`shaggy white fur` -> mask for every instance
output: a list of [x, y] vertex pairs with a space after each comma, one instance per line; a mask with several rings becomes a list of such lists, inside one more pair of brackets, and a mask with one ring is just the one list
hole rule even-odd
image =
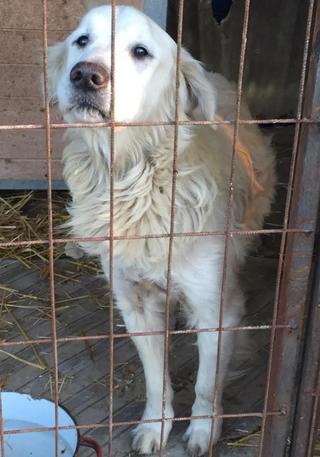
[[[160, 234], [169, 234], [174, 130], [173, 126], [131, 127], [115, 129], [114, 196], [114, 234], [118, 236]], [[172, 121], [175, 117], [175, 95], [176, 45], [172, 39], [145, 15], [131, 7], [116, 7], [115, 70], [115, 121]], [[226, 227], [232, 147], [232, 142], [225, 127], [195, 126], [179, 126], [178, 136], [177, 177], [174, 232], [224, 231]], [[67, 122], [101, 122], [110, 116], [110, 82], [98, 87], [77, 87], [69, 74], [79, 62], [96, 64], [111, 76], [111, 7], [103, 6], [92, 10], [84, 18], [77, 29], [63, 42], [49, 48], [50, 98], [57, 103]], [[102, 128], [68, 129], [66, 136], [67, 145], [63, 154], [64, 176], [72, 195], [69, 226], [72, 235], [78, 237], [106, 236], [109, 232], [110, 152], [110, 129]], [[164, 331], [164, 311], [168, 249], [168, 238], [114, 241], [114, 292], [128, 330], [132, 332]], [[173, 245], [172, 292], [171, 296], [172, 308], [177, 300], [182, 300], [189, 325], [197, 329], [218, 327], [225, 240], [225, 236], [176, 237]], [[232, 229], [261, 229], [273, 197], [275, 177], [273, 152], [255, 125], [241, 125], [239, 136], [242, 144], [248, 150], [255, 177], [261, 187], [252, 190], [252, 176], [237, 154], [233, 182]], [[216, 112], [224, 119], [234, 119], [236, 97], [234, 87], [219, 74], [209, 74], [183, 49], [181, 57], [179, 105], [179, 120], [214, 120]], [[213, 405], [218, 333], [198, 333], [199, 367], [192, 415], [201, 416], [221, 413], [221, 391]], [[136, 336], [134, 340], [144, 367], [147, 399], [143, 419], [161, 419], [164, 340], [163, 336]], [[232, 236], [229, 246], [227, 279], [224, 297], [224, 327], [237, 325], [243, 312], [244, 298], [236, 275], [250, 247], [252, 237]], [[189, 449], [193, 455], [202, 455], [208, 450], [212, 421], [208, 419], [193, 419], [186, 433]], [[161, 423], [139, 424], [134, 433], [133, 447], [145, 454], [159, 449]], [[108, 242], [82, 242], [81, 246], [88, 254], [100, 257], [107, 279], [109, 274]], [[232, 349], [232, 332], [223, 332], [219, 382], [223, 381]], [[168, 379], [165, 416], [173, 417], [172, 399], [173, 393]], [[221, 419], [215, 419], [213, 426], [213, 444], [217, 442], [221, 428]], [[168, 439], [173, 422], [167, 419], [164, 430], [164, 442]], [[242, 106], [242, 117], [251, 118], [247, 106]], [[91, 73], [89, 83], [101, 81]]]

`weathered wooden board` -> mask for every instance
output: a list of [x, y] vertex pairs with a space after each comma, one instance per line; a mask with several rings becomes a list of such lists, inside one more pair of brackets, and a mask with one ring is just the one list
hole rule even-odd
[[[10, 2], [1, 2], [0, 9], [0, 40], [2, 44], [0, 51], [0, 125], [44, 123], [43, 103], [41, 98], [40, 85], [42, 70], [42, 48], [43, 44], [42, 23], [42, 0], [29, 0], [27, 8], [24, 0], [14, 0]], [[33, 180], [33, 184], [38, 180], [45, 182], [47, 173], [45, 137], [43, 130], [27, 130], [23, 131], [0, 131], [0, 187], [6, 187], [11, 179], [16, 182], [18, 188], [20, 180], [23, 186], [28, 185], [28, 181]], [[109, 3], [105, 1], [95, 0], [48, 0], [48, 32], [49, 44], [62, 39], [76, 26], [80, 19], [89, 7]], [[61, 180], [61, 166], [60, 162], [62, 147], [61, 137], [64, 132], [60, 131], [52, 133], [53, 165], [53, 180]], [[144, 0], [119, 0], [117, 4], [129, 4], [143, 9]], [[59, 120], [53, 112], [53, 121]]]
[[[308, 1], [294, 0], [270, 0], [251, 2], [249, 18], [243, 87], [251, 109], [254, 115], [260, 118], [267, 118], [291, 116], [296, 113], [306, 25]], [[206, 64], [207, 68], [213, 71], [221, 73], [233, 81], [237, 81], [239, 69], [239, 62], [242, 28], [245, 2], [241, 0], [233, 0], [231, 8], [226, 18], [219, 25], [213, 15], [212, 0], [189, 0], [184, 9], [184, 24], [183, 43], [194, 56]], [[177, 33], [178, 0], [168, 0], [168, 31], [175, 38]]]
[[[27, 9], [25, 0], [13, 0], [9, 2], [1, 2], [0, 29], [42, 29], [43, 23], [43, 15], [42, 0], [28, 0]], [[48, 0], [48, 26], [49, 30], [71, 30], [76, 24], [89, 7], [99, 4], [105, 4], [111, 2], [98, 0]], [[139, 8], [143, 8], [143, 0], [118, 0], [117, 4], [130, 4]]]

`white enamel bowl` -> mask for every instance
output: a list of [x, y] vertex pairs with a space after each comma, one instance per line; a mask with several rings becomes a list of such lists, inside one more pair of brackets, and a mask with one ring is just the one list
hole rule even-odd
[[[55, 430], [32, 432], [32, 429], [38, 429], [44, 427], [55, 427], [55, 406], [53, 402], [45, 399], [34, 399], [30, 395], [11, 392], [1, 392], [1, 398], [4, 439], [4, 456], [3, 456], [0, 448], [0, 457], [44, 457], [56, 457], [55, 448]], [[58, 440], [58, 457], [75, 457], [80, 445], [94, 448], [98, 457], [102, 457], [101, 449], [97, 443], [93, 440], [85, 438], [81, 438], [77, 429], [59, 429]], [[73, 427], [77, 424], [72, 417], [63, 407], [59, 406], [58, 411], [58, 427]], [[12, 431], [24, 430], [25, 429], [31, 430], [21, 433], [6, 433]]]

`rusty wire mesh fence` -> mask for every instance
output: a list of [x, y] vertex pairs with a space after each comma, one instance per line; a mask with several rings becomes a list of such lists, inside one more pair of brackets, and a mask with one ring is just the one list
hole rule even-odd
[[[5, 131], [44, 131], [46, 136], [48, 179], [48, 237], [41, 239], [21, 239], [0, 242], [0, 248], [14, 247], [47, 246], [49, 254], [49, 272], [51, 315], [51, 336], [13, 340], [0, 339], [0, 349], [30, 346], [53, 345], [53, 397], [55, 405], [55, 424], [51, 427], [31, 430], [35, 433], [46, 430], [55, 431], [56, 453], [58, 457], [58, 432], [62, 427], [58, 421], [59, 391], [59, 344], [66, 343], [104, 341], [109, 351], [109, 378], [107, 383], [109, 408], [107, 421], [103, 423], [87, 423], [74, 426], [80, 430], [97, 429], [101, 428], [108, 431], [108, 455], [113, 457], [113, 435], [115, 428], [147, 422], [161, 422], [163, 438], [165, 420], [172, 420], [166, 417], [165, 408], [167, 369], [163, 374], [163, 394], [162, 415], [157, 419], [144, 421], [134, 420], [114, 421], [113, 402], [115, 388], [114, 373], [114, 345], [116, 340], [147, 334], [141, 333], [115, 332], [113, 294], [113, 243], [125, 239], [146, 239], [167, 238], [169, 247], [167, 274], [165, 316], [165, 331], [150, 332], [146, 335], [164, 335], [164, 368], [169, 356], [169, 340], [174, 335], [196, 334], [200, 332], [218, 332], [218, 353], [216, 373], [219, 377], [220, 363], [221, 339], [223, 332], [252, 332], [270, 331], [270, 343], [267, 376], [262, 410], [221, 415], [225, 419], [253, 417], [261, 418], [261, 430], [257, 451], [259, 457], [282, 457], [287, 454], [296, 457], [312, 457], [315, 445], [320, 393], [319, 380], [319, 351], [317, 347], [320, 321], [319, 308], [319, 293], [316, 289], [319, 273], [313, 271], [319, 197], [319, 156], [320, 144], [319, 125], [320, 79], [319, 72], [320, 26], [320, 7], [316, 0], [309, 1], [297, 111], [295, 117], [258, 120], [241, 119], [240, 112], [246, 56], [247, 33], [250, 26], [250, 10], [255, 7], [255, 0], [244, 0], [244, 14], [237, 93], [236, 116], [235, 121], [180, 121], [179, 116], [180, 58], [182, 42], [184, 8], [188, 8], [188, 1], [179, 0], [176, 76], [175, 118], [170, 122], [153, 121], [141, 123], [119, 123], [114, 117], [115, 96], [113, 74], [117, 63], [115, 59], [115, 14], [116, 0], [112, 1], [111, 121], [95, 124], [78, 124], [54, 123], [51, 119], [48, 95], [48, 9], [47, 0], [43, 0], [43, 56], [45, 91], [45, 122], [40, 124], [0, 125], [0, 135]], [[54, 236], [52, 201], [52, 132], [74, 127], [81, 128], [109, 128], [111, 133], [110, 200], [110, 232], [104, 237], [68, 238]], [[123, 126], [137, 127], [141, 126], [170, 125], [174, 128], [170, 231], [165, 235], [154, 233], [124, 237], [114, 232], [113, 227], [115, 128]], [[233, 145], [228, 204], [226, 209], [227, 225], [226, 231], [175, 233], [175, 204], [177, 153], [179, 138], [179, 126], [187, 124], [195, 125], [230, 124], [233, 128]], [[282, 228], [257, 230], [232, 230], [233, 183], [235, 168], [236, 145], [239, 128], [242, 124], [294, 125], [294, 136], [283, 224]], [[59, 245], [80, 241], [107, 241], [109, 245], [109, 328], [104, 334], [60, 336], [57, 331], [57, 318], [55, 272], [55, 248]], [[220, 298], [218, 327], [195, 330], [170, 330], [170, 296], [172, 288], [173, 241], [179, 237], [210, 237], [223, 236], [225, 241], [223, 276]], [[256, 234], [268, 236], [275, 235], [281, 237], [272, 320], [271, 324], [223, 327], [224, 300], [229, 242], [233, 236], [250, 236]], [[4, 430], [3, 421], [0, 417], [1, 452], [4, 457], [4, 436], [9, 433], [26, 433], [29, 429]], [[207, 418], [215, 419], [216, 415], [209, 416], [184, 416], [173, 418], [176, 422]], [[314, 275], [314, 287], [310, 293], [310, 280]], [[165, 448], [161, 445], [160, 456], [164, 456]], [[219, 387], [218, 381], [215, 386], [214, 399]], [[212, 445], [208, 455], [213, 456]], [[305, 316], [309, 316], [307, 328]], [[305, 357], [300, 357], [305, 349]]]

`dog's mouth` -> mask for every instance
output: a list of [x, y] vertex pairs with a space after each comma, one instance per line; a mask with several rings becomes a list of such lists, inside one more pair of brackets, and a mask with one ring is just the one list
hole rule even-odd
[[83, 119], [95, 122], [100, 121], [104, 122], [110, 120], [110, 113], [104, 110], [97, 104], [91, 101], [85, 100], [79, 100], [71, 106], [68, 111], [71, 112], [76, 112], [77, 116], [83, 117]]
[[76, 107], [77, 110], [93, 116], [94, 117], [100, 117], [103, 121], [108, 120], [109, 116], [108, 113], [107, 113], [98, 106], [90, 102], [88, 102], [84, 101], [77, 104]]

